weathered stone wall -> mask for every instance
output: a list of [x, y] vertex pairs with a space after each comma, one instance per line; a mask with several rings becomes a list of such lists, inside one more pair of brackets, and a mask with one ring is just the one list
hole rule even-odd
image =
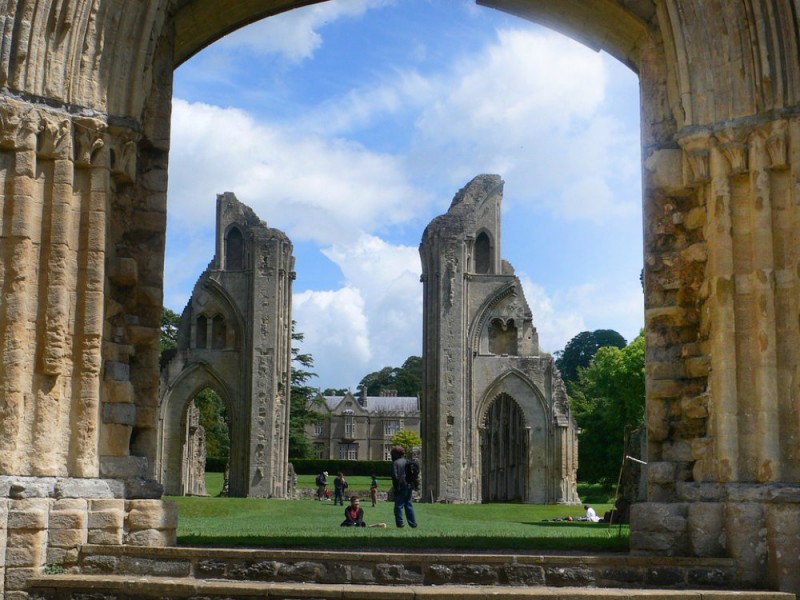
[[191, 400], [205, 388], [213, 389], [223, 400], [229, 420], [231, 444], [229, 492], [230, 496], [285, 497], [288, 462], [289, 391], [291, 360], [291, 291], [295, 274], [291, 243], [283, 232], [269, 227], [231, 193], [217, 195], [216, 253], [194, 287], [191, 298], [183, 312], [178, 330], [178, 348], [161, 370], [160, 396], [162, 421], [156, 469], [167, 493], [178, 495], [190, 493], [186, 460], [189, 448], [186, 442], [187, 413]]
[[[423, 288], [423, 498], [462, 502], [476, 502], [492, 498], [487, 493], [492, 470], [503, 469], [512, 472], [508, 495], [499, 490], [499, 498], [537, 503], [579, 503], [576, 486], [577, 428], [571, 414], [562, 382], [551, 356], [540, 351], [537, 333], [519, 280], [501, 254], [501, 217], [502, 181], [497, 175], [480, 175], [457, 193], [447, 213], [434, 219], [425, 230], [420, 248]], [[497, 466], [483, 454], [490, 450], [486, 440], [506, 438], [517, 425], [520, 429], [515, 449], [502, 447], [509, 464]], [[501, 397], [507, 397], [520, 408], [519, 423], [493, 423], [487, 416], [492, 405]], [[492, 428], [500, 426], [507, 430], [498, 438], [492, 435]]]

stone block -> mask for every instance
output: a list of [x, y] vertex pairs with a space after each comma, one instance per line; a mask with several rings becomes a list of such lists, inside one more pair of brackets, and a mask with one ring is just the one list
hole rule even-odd
[[52, 477], [32, 478], [0, 477], [0, 496], [5, 496], [17, 500], [32, 498], [47, 498], [52, 495], [57, 479]]
[[800, 569], [797, 561], [800, 556], [800, 506], [796, 504], [775, 504], [766, 506], [766, 537], [768, 552], [768, 581], [771, 589], [797, 593], [800, 588]]
[[114, 556], [92, 555], [94, 556], [86, 556], [81, 563], [81, 571], [88, 574], [112, 574], [118, 572], [119, 557]]
[[126, 523], [129, 530], [133, 531], [149, 529], [173, 529], [177, 527], [178, 513], [177, 505], [174, 501], [164, 500], [131, 500], [126, 503], [127, 516], [126, 514]]
[[660, 587], [684, 587], [685, 579], [684, 573], [682, 569], [676, 567], [662, 566], [648, 568], [646, 573], [645, 580], [648, 585]]
[[662, 447], [662, 458], [668, 462], [689, 462], [693, 460], [691, 442], [686, 440], [679, 440], [674, 442], [665, 442]]
[[105, 397], [107, 401], [112, 403], [133, 404], [135, 403], [135, 391], [133, 386], [130, 381], [123, 381], [107, 380], [103, 383], [106, 393]]
[[122, 545], [124, 538], [124, 530], [120, 528], [118, 529], [90, 529], [87, 533], [87, 544], [108, 545]]
[[406, 568], [402, 565], [384, 564], [379, 564], [375, 566], [376, 581], [380, 583], [393, 584], [420, 584], [424, 581], [421, 567], [412, 567]]
[[657, 399], [668, 399], [680, 397], [682, 390], [681, 386], [678, 381], [670, 379], [665, 380], [652, 380], [647, 382], [647, 388], [648, 398]]
[[497, 584], [499, 577], [495, 569], [487, 565], [471, 565], [458, 565], [453, 568], [453, 573], [456, 580], [460, 583], [487, 585], [493, 585]]
[[5, 596], [6, 600], [9, 598], [9, 592], [17, 591], [22, 592], [26, 589], [28, 580], [40, 574], [40, 568], [6, 568], [5, 570]]
[[48, 515], [46, 511], [40, 510], [12, 510], [8, 510], [7, 525], [8, 529], [30, 529], [41, 530], [47, 528], [48, 520]]
[[696, 357], [687, 358], [684, 362], [687, 377], [696, 378], [708, 377], [711, 365], [709, 356], [700, 356]]
[[158, 547], [176, 546], [177, 538], [175, 530], [164, 530], [148, 529], [146, 530], [129, 532], [125, 539], [125, 543], [134, 546]]
[[325, 583], [334, 583], [345, 584], [350, 582], [351, 565], [341, 564], [327, 563], [319, 581]]
[[78, 546], [87, 543], [87, 530], [83, 529], [55, 529], [49, 531], [48, 541], [50, 545], [55, 547], [70, 548]]
[[644, 167], [648, 177], [649, 185], [663, 193], [670, 194], [686, 194], [683, 171], [683, 152], [678, 149], [659, 149], [652, 152], [644, 161]]
[[544, 585], [545, 581], [544, 569], [540, 566], [532, 565], [506, 565], [502, 567], [500, 574], [500, 583], [507, 585], [518, 586], [539, 586]]
[[425, 585], [439, 585], [451, 583], [453, 576], [453, 570], [446, 565], [438, 564], [433, 564], [428, 566], [425, 572]]
[[227, 562], [219, 560], [208, 559], [198, 561], [196, 568], [198, 576], [205, 579], [219, 579], [224, 578], [227, 568]]
[[686, 215], [684, 221], [684, 225], [687, 230], [693, 230], [701, 228], [705, 225], [706, 219], [706, 212], [704, 207], [698, 207], [690, 210]]
[[136, 260], [132, 258], [113, 258], [108, 261], [108, 274], [110, 279], [114, 284], [122, 286], [131, 286], [136, 284], [138, 280], [138, 266]]
[[130, 451], [130, 441], [133, 428], [131, 425], [124, 425], [108, 423], [101, 429], [101, 437], [99, 450], [101, 455], [106, 456], [128, 456]]
[[103, 402], [103, 423], [133, 426], [136, 420], [136, 407], [134, 404], [116, 403], [111, 403]]
[[300, 561], [293, 564], [282, 564], [279, 568], [276, 577], [277, 580], [286, 581], [317, 581], [320, 575], [324, 570], [324, 566], [320, 563], [309, 561]]
[[583, 567], [545, 567], [544, 572], [545, 584], [548, 586], [593, 586], [595, 583], [595, 576], [591, 569]]
[[8, 547], [6, 550], [6, 560], [5, 565], [7, 569], [12, 568], [21, 567], [30, 568], [39, 567], [44, 564], [45, 552], [45, 547], [42, 545], [17, 547]]
[[125, 500], [122, 498], [91, 498], [88, 500], [89, 510], [95, 512], [103, 510], [118, 510], [125, 514]]
[[101, 511], [90, 511], [88, 514], [88, 527], [91, 529], [121, 529], [124, 524], [124, 520], [125, 516], [123, 511], [119, 510], [103, 510]]
[[124, 487], [122, 482], [110, 480], [90, 479], [77, 479], [71, 478], [58, 480], [54, 493], [57, 498], [121, 498], [124, 494]]
[[75, 510], [62, 510], [60, 511], [51, 511], [49, 517], [49, 529], [86, 529], [87, 525], [87, 515], [85, 511]]
[[375, 573], [372, 568], [356, 565], [352, 565], [350, 571], [351, 582], [355, 584], [369, 584], [376, 583], [376, 578]]
[[648, 480], [655, 483], [672, 483], [676, 481], [677, 465], [673, 462], [657, 462], [653, 461], [648, 464]]
[[104, 365], [104, 379], [120, 382], [129, 381], [130, 377], [130, 368], [129, 364], [117, 361], [106, 361]]
[[122, 574], [144, 575], [162, 577], [188, 577], [191, 572], [191, 561], [187, 560], [150, 559], [134, 556], [122, 556], [118, 564], [118, 572]]
[[725, 505], [726, 538], [725, 545], [728, 555], [736, 560], [737, 566], [737, 572], [736, 579], [750, 585], [764, 586], [767, 582], [767, 550], [766, 529], [763, 506], [759, 503], [729, 503]]
[[88, 507], [88, 502], [86, 499], [76, 498], [69, 498], [65, 499], [54, 500], [51, 507], [51, 512], [66, 511], [72, 511], [85, 512]]
[[708, 417], [708, 397], [705, 393], [698, 396], [682, 398], [680, 402], [681, 414], [690, 419], [703, 419]]
[[151, 499], [156, 500], [161, 498], [164, 493], [164, 488], [162, 484], [155, 480], [139, 478], [125, 480], [126, 497], [138, 499]]
[[713, 557], [724, 556], [724, 506], [720, 503], [698, 503], [689, 504], [687, 524], [689, 539], [689, 548], [691, 555], [702, 557]]
[[79, 557], [79, 548], [62, 548], [48, 547], [46, 554], [46, 564], [55, 564], [67, 566], [77, 564]]
[[121, 479], [140, 478], [145, 476], [147, 469], [147, 458], [134, 456], [100, 456], [100, 473], [102, 477], [114, 479]]

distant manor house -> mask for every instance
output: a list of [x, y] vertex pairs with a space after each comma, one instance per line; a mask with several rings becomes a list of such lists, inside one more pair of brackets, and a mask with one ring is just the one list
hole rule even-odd
[[415, 397], [400, 397], [388, 389], [382, 396], [366, 396], [364, 392], [356, 396], [350, 392], [342, 396], [319, 396], [313, 408], [321, 415], [317, 421], [306, 426], [306, 435], [313, 442], [316, 457], [326, 459], [369, 460], [388, 460], [392, 437], [400, 430], [410, 430], [420, 434], [420, 416], [419, 399]]

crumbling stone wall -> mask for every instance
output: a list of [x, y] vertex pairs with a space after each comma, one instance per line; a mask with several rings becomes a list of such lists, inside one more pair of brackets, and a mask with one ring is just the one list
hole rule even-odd
[[285, 497], [287, 492], [289, 401], [291, 358], [291, 308], [292, 286], [295, 276], [291, 242], [282, 231], [269, 227], [231, 193], [217, 195], [216, 252], [208, 267], [200, 277], [182, 314], [177, 336], [178, 348], [161, 370], [160, 407], [162, 419], [156, 471], [168, 494], [182, 495], [196, 492], [188, 459], [192, 449], [187, 441], [191, 400], [205, 388], [212, 388], [223, 400], [229, 420], [231, 445], [229, 491], [230, 496]]
[[[501, 254], [501, 207], [503, 183], [498, 175], [480, 175], [457, 193], [447, 213], [434, 219], [425, 230], [420, 248], [423, 288], [423, 487], [422, 498], [462, 502], [522, 500], [533, 503], [579, 503], [576, 485], [577, 461], [577, 429], [568, 404], [565, 389], [551, 356], [540, 351], [537, 332], [519, 280]], [[504, 406], [500, 412], [493, 410], [499, 401]], [[509, 445], [512, 431], [517, 439]]]
[[[798, 311], [798, 110], [800, 95], [797, 6], [792, 0], [479, 0], [559, 30], [609, 52], [638, 72], [641, 82], [644, 183], [647, 356], [648, 499], [632, 512], [633, 551], [654, 554], [722, 554], [736, 558], [741, 582], [800, 592], [800, 508], [796, 429], [800, 374]], [[158, 334], [161, 306], [172, 69], [217, 38], [252, 20], [298, 6], [296, 0], [74, 0], [69, 2], [31, 1], [2, 3], [4, 30], [0, 60], [0, 181], [2, 185], [0, 259], [0, 473], [13, 477], [67, 477], [123, 481], [128, 499], [156, 492], [142, 483], [154, 475], [158, 414]]]

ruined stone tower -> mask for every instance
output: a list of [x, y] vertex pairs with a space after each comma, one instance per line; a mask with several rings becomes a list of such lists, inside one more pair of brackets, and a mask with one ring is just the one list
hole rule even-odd
[[422, 421], [424, 498], [460, 502], [521, 501], [535, 503], [579, 503], [576, 487], [577, 455], [577, 431], [567, 401], [564, 385], [550, 355], [541, 352], [531, 313], [519, 281], [509, 263], [501, 258], [501, 209], [503, 182], [498, 175], [480, 175], [456, 194], [447, 213], [434, 219], [425, 230], [420, 248], [423, 276], [423, 382]]
[[283, 232], [269, 227], [231, 193], [217, 195], [216, 255], [195, 285], [191, 298], [183, 312], [178, 334], [178, 349], [161, 370], [160, 401], [161, 424], [157, 460], [157, 473], [168, 494], [187, 494], [189, 477], [184, 466], [187, 450], [184, 446], [187, 410], [192, 399], [205, 388], [212, 388], [224, 401], [229, 419], [231, 443], [230, 472], [230, 496], [285, 497], [288, 456], [289, 399], [291, 358], [291, 312], [292, 284], [295, 277], [291, 242]]

